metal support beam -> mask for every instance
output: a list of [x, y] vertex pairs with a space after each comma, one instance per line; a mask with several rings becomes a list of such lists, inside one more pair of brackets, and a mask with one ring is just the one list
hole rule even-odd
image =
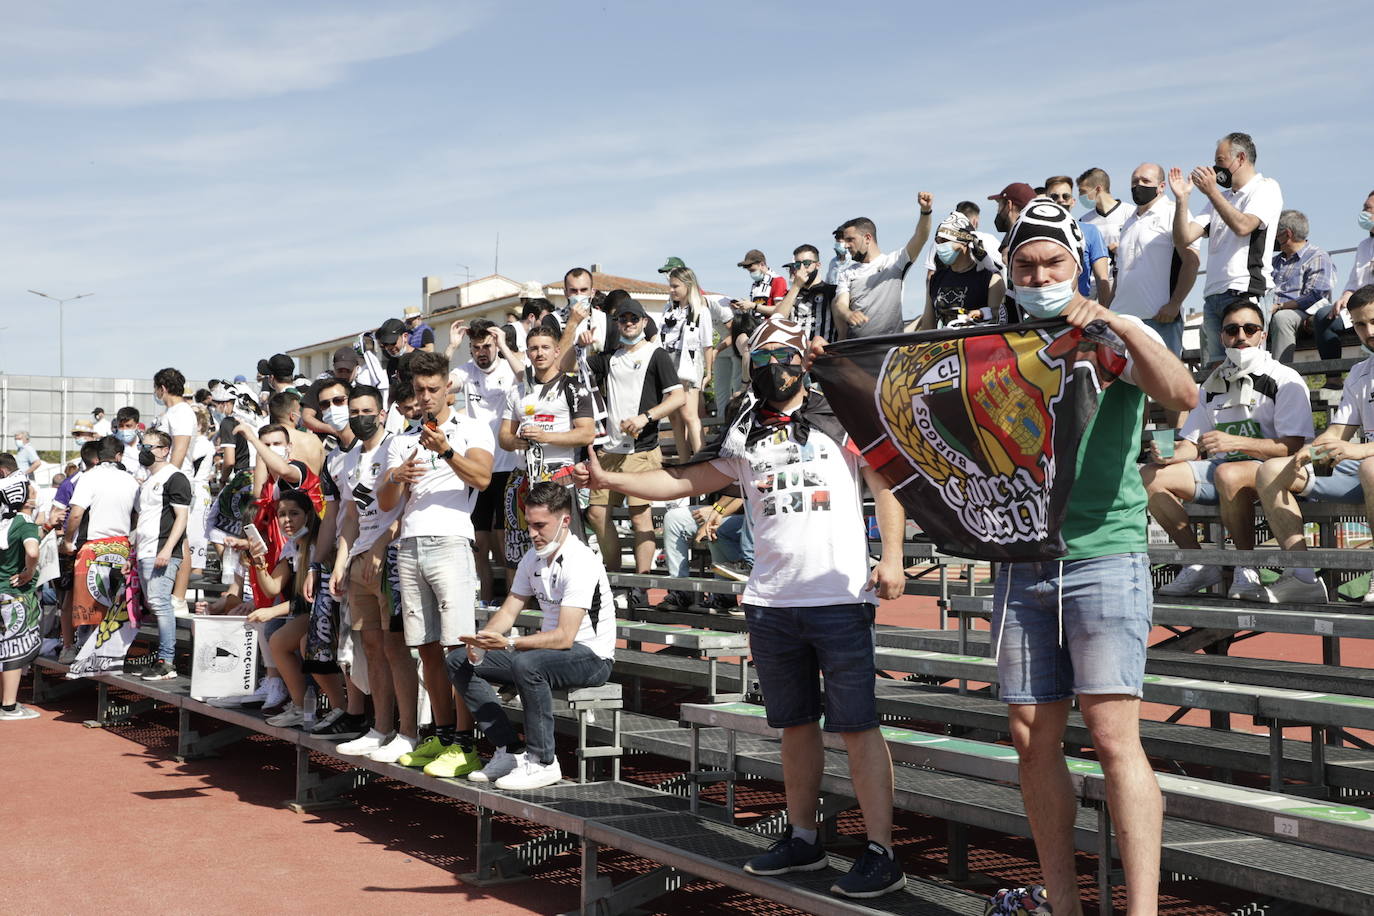
[[[523, 880], [530, 877], [529, 871], [554, 856], [582, 848], [584, 868], [588, 854], [582, 838], [561, 831], [553, 830], [512, 847], [494, 841], [492, 835], [492, 810], [479, 807], [477, 817], [476, 871], [459, 875], [465, 883], [481, 886], [486, 886]], [[595, 850], [591, 853], [593, 868], [595, 867]]]
[[[593, 883], [597, 894], [589, 895], [586, 867], [586, 855], [584, 851], [583, 891], [580, 915], [585, 916], [617, 916], [632, 911], [651, 900], [678, 889], [690, 879], [672, 867], [663, 867], [612, 886], [608, 878], [599, 878]], [[569, 913], [562, 916], [575, 916]]]
[[241, 726], [227, 725], [214, 733], [203, 735], [191, 728], [190, 711], [183, 708], [178, 710], [178, 749], [175, 759], [180, 762], [214, 756], [218, 750], [256, 733], [249, 729]]
[[346, 803], [338, 797], [344, 792], [367, 784], [375, 776], [371, 771], [353, 768], [323, 778], [310, 768], [310, 749], [303, 745], [296, 745], [296, 789], [294, 798], [283, 803], [284, 806], [298, 813], [302, 813]]

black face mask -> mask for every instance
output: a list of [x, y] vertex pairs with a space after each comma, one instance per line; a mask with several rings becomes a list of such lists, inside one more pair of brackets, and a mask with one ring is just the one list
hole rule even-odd
[[776, 363], [770, 363], [765, 369], [755, 368], [751, 375], [751, 386], [755, 394], [765, 402], [780, 402], [788, 400], [796, 394], [802, 383], [801, 367], [780, 365]]
[[997, 231], [1004, 233], [1010, 230], [1011, 226], [1009, 216], [1004, 212], [998, 212], [995, 217], [994, 224]]
[[138, 458], [139, 465], [143, 467], [151, 467], [155, 462], [155, 457], [151, 448], [145, 447], [140, 450]]
[[356, 438], [365, 441], [370, 440], [378, 428], [378, 417], [374, 415], [361, 415], [348, 418], [349, 427]]
[[1224, 189], [1231, 189], [1233, 177], [1231, 171], [1225, 167], [1217, 167], [1214, 171], [1217, 185]]
[[1133, 186], [1130, 188], [1132, 199], [1137, 206], [1144, 206], [1154, 201], [1158, 195], [1159, 191], [1159, 187], [1145, 186]]

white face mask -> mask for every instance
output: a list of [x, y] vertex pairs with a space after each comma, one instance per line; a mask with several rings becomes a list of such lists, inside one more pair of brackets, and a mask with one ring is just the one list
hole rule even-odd
[[1259, 347], [1253, 347], [1239, 348], [1229, 347], [1224, 349], [1227, 360], [1241, 370], [1246, 371], [1256, 366], [1264, 357], [1264, 350]]
[[553, 537], [541, 547], [535, 546], [536, 555], [543, 559], [547, 559], [554, 555], [562, 545], [563, 539], [563, 533], [566, 527], [565, 523], [560, 523], [560, 527]]
[[284, 460], [288, 460], [288, 446], [274, 445], [269, 447], [270, 451], [276, 454]]
[[323, 418], [326, 423], [336, 430], [341, 430], [348, 425], [348, 410], [347, 406], [334, 406], [332, 405], [323, 412]]

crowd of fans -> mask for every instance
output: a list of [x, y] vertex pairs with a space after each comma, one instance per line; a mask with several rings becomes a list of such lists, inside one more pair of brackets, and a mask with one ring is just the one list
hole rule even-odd
[[[86, 573], [93, 564], [127, 561], [159, 626], [157, 657], [142, 678], [175, 678], [175, 628], [191, 579], [217, 569], [224, 590], [200, 612], [242, 615], [263, 629], [266, 673], [256, 694], [219, 703], [260, 703], [271, 724], [339, 738], [338, 752], [526, 790], [561, 779], [552, 737], [551, 688], [605, 683], [614, 655], [616, 609], [647, 603], [642, 589], [611, 586], [628, 534], [634, 571], [689, 576], [693, 548], [705, 544], [715, 574], [747, 583], [743, 604], [694, 590], [669, 590], [661, 608], [746, 615], [771, 723], [788, 731], [820, 720], [822, 669], [828, 729], [845, 733], [872, 842], [836, 892], [870, 897], [901, 884], [890, 836], [891, 771], [877, 728], [863, 638], [878, 598], [901, 594], [901, 509], [854, 453], [804, 368], [822, 342], [1085, 313], [1084, 301], [1137, 320], [1170, 353], [1183, 353], [1181, 307], [1198, 277], [1203, 239], [1208, 250], [1200, 361], [1213, 371], [1197, 389], [1197, 406], [1157, 433], [1122, 492], [1141, 493], [1155, 519], [1181, 548], [1198, 548], [1184, 503], [1215, 503], [1237, 548], [1254, 546], [1254, 505], [1261, 503], [1282, 548], [1303, 549], [1301, 499], [1374, 503], [1373, 431], [1374, 356], [1327, 382], [1344, 390], [1330, 423], [1315, 440], [1308, 386], [1289, 364], [1299, 337], [1310, 333], [1323, 358], [1339, 357], [1348, 331], [1367, 353], [1374, 335], [1374, 193], [1363, 201], [1355, 265], [1340, 288], [1328, 255], [1308, 242], [1307, 217], [1285, 206], [1278, 182], [1257, 172], [1255, 142], [1238, 132], [1217, 142], [1213, 164], [1185, 172], [1144, 162], [1129, 177], [1129, 202], [1117, 199], [1103, 169], [1008, 185], [994, 195], [996, 236], [981, 230], [983, 208], [966, 200], [937, 220], [931, 194], [920, 192], [910, 237], [885, 253], [872, 220], [852, 218], [833, 230], [833, 251], [799, 243], [779, 276], [757, 248], [742, 257], [749, 290], [737, 298], [706, 293], [681, 258], [663, 264], [670, 301], [657, 316], [624, 290], [596, 290], [589, 270], [568, 270], [559, 304], [530, 283], [504, 322], [455, 320], [443, 353], [419, 309], [410, 308], [334, 352], [331, 371], [310, 380], [281, 352], [259, 362], [253, 379], [240, 375], [188, 393], [183, 372], [167, 367], [152, 378], [163, 413], [147, 419], [131, 406], [77, 422], [71, 431], [81, 459], [59, 472], [45, 502], [28, 480], [42, 464], [24, 432], [0, 461], [0, 594], [7, 620], [38, 621], [40, 583], [58, 608], [59, 660], [73, 661], [85, 629], [101, 621]], [[790, 829], [779, 845], [748, 867], [763, 875], [824, 866], [814, 819], [789, 779]], [[1230, 582], [1231, 597], [1278, 602], [1328, 600], [1312, 569], [1293, 568], [1269, 586], [1243, 566]], [[6, 650], [0, 719], [33, 715], [17, 701], [18, 673], [38, 650], [25, 643]], [[903, 320], [902, 284], [930, 240], [922, 315]], [[1187, 595], [1222, 582], [1219, 567], [1188, 565], [1162, 592]], [[874, 498], [884, 555], [872, 571], [860, 498], [865, 482]], [[60, 542], [59, 575], [38, 582], [38, 542], [50, 530]], [[493, 684], [515, 688], [525, 708], [524, 740], [510, 725]], [[532, 603], [543, 611], [542, 631], [512, 637], [518, 613]], [[819, 731], [792, 739], [792, 774], [819, 748]], [[477, 754], [478, 726], [496, 750], [485, 763]], [[660, 542], [650, 507], [667, 501]], [[797, 496], [812, 485], [828, 492], [824, 504]], [[327, 696], [328, 711], [316, 717], [310, 693]], [[1047, 259], [1017, 267], [1018, 249]], [[422, 697], [434, 728], [422, 737]]]

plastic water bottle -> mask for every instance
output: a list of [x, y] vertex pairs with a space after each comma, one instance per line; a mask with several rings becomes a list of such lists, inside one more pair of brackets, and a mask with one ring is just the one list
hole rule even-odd
[[307, 688], [304, 699], [304, 706], [303, 710], [304, 718], [304, 724], [307, 730], [315, 724], [317, 716], [318, 699], [315, 687], [312, 685]]

